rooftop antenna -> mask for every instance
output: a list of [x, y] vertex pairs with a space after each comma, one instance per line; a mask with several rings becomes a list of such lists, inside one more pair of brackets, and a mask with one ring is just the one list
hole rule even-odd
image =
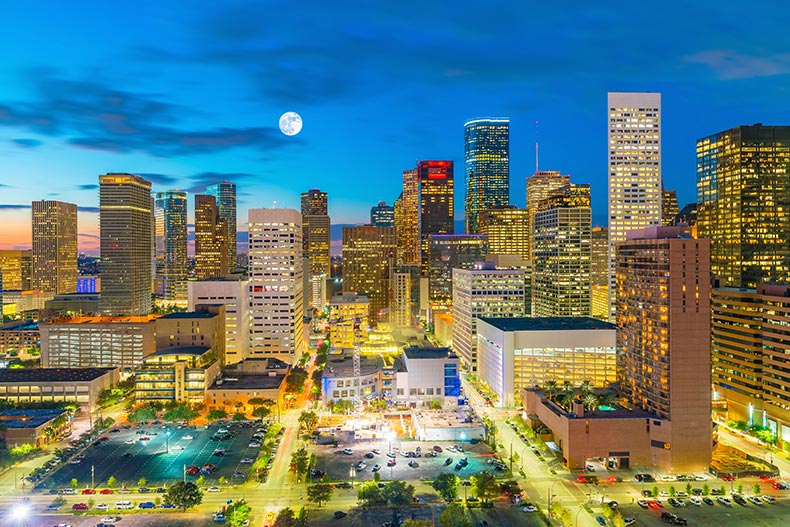
[[538, 130], [538, 125], [539, 123], [537, 119], [535, 122], [535, 173], [537, 174], [539, 171], [539, 153]]

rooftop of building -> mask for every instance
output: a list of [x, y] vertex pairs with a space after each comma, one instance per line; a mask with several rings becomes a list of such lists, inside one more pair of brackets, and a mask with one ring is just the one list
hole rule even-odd
[[38, 323], [33, 321], [25, 321], [21, 322], [17, 322], [9, 323], [1, 327], [0, 326], [0, 331], [31, 331], [39, 329]]
[[200, 356], [211, 350], [211, 347], [191, 346], [184, 346], [180, 347], [173, 347], [160, 349], [145, 358], [154, 357], [158, 357], [176, 355], [183, 355]]
[[0, 411], [0, 423], [6, 426], [10, 429], [29, 428], [35, 428], [40, 426], [65, 413], [67, 411], [60, 409], [20, 409], [16, 410], [4, 410]]
[[46, 322], [42, 322], [42, 324], [51, 325], [76, 324], [103, 324], [112, 323], [119, 324], [128, 323], [126, 324], [152, 323], [161, 316], [154, 314], [140, 316], [88, 316], [61, 318]]
[[[661, 419], [655, 415], [639, 408], [633, 408], [629, 409], [618, 404], [614, 404], [610, 406], [599, 405], [595, 410], [584, 410], [583, 419], [589, 419]], [[548, 409], [559, 416], [564, 416], [571, 419], [578, 419], [573, 411], [568, 411], [559, 405], [550, 400], [545, 396], [540, 388], [525, 388], [525, 390], [537, 390], [540, 402]], [[608, 389], [594, 389], [593, 393], [600, 395], [613, 391]]]
[[162, 319], [168, 320], [177, 319], [208, 319], [216, 317], [217, 315], [212, 313], [201, 311], [195, 312], [176, 312], [165, 315], [159, 318]]
[[115, 370], [113, 368], [29, 368], [11, 369], [3, 368], [0, 371], [0, 383], [15, 383], [26, 382], [30, 383], [49, 382], [82, 382], [94, 380]]
[[210, 386], [209, 391], [216, 390], [265, 390], [278, 389], [284, 380], [285, 374], [248, 374], [238, 377], [225, 377], [217, 380]]
[[455, 409], [427, 410], [413, 411], [414, 418], [422, 428], [465, 428], [480, 427], [484, 424], [471, 408], [462, 408]]
[[404, 349], [403, 352], [408, 359], [436, 359], [457, 358], [456, 354], [452, 352], [449, 348], [445, 347], [438, 348], [434, 347], [422, 347], [412, 346]]
[[[353, 353], [349, 350], [341, 354], [332, 355], [328, 355], [326, 365], [324, 371], [323, 376], [329, 378], [340, 378], [351, 377], [354, 375], [353, 358]], [[378, 356], [360, 356], [360, 375], [371, 375], [382, 369], [384, 365], [382, 358]]]
[[615, 330], [617, 325], [590, 317], [532, 317], [494, 318], [480, 317], [481, 320], [503, 331], [556, 331], [579, 330]]

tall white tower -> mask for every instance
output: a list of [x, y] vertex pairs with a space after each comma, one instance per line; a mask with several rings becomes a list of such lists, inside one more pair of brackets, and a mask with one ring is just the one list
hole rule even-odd
[[608, 187], [609, 295], [610, 319], [614, 318], [615, 278], [615, 245], [626, 240], [626, 232], [633, 230], [661, 224], [661, 93], [626, 93], [614, 92], [608, 94]]
[[250, 332], [249, 357], [276, 357], [290, 364], [298, 360], [304, 348], [303, 331], [303, 291], [302, 218], [300, 212], [292, 209], [272, 209], [250, 209], [248, 214], [249, 246], [249, 274]]

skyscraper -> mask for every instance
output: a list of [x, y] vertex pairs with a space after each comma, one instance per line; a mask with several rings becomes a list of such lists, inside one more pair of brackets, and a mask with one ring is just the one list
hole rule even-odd
[[[330, 218], [328, 214], [328, 204], [327, 193], [316, 189], [312, 189], [307, 192], [301, 194], [301, 203], [303, 256], [307, 258], [310, 266], [305, 271], [307, 281], [312, 282], [313, 278], [322, 275], [327, 278], [330, 274]], [[308, 301], [311, 305], [312, 295], [308, 295]]]
[[597, 226], [592, 229], [591, 236], [591, 313], [593, 317], [603, 320], [609, 320], [610, 316], [608, 288], [609, 286], [609, 267], [608, 256], [609, 252], [608, 237], [608, 228]]
[[790, 283], [790, 171], [790, 126], [765, 126], [756, 124], [752, 126], [741, 126], [715, 134], [697, 141], [697, 218], [698, 236], [711, 239], [711, 270], [720, 280], [722, 286], [754, 288], [760, 282]]
[[675, 190], [662, 190], [662, 198], [661, 205], [662, 209], [661, 220], [661, 225], [668, 226], [674, 225], [674, 222], [679, 212], [678, 202]]
[[514, 206], [490, 208], [479, 213], [478, 218], [478, 232], [488, 236], [488, 253], [493, 254], [502, 254], [519, 255], [523, 261], [531, 261], [530, 246], [529, 218], [527, 209], [519, 209]]
[[420, 220], [419, 179], [417, 169], [409, 169], [402, 172], [403, 181], [401, 194], [395, 203], [395, 224], [398, 249], [397, 258], [399, 265], [420, 264], [420, 237], [419, 228]]
[[661, 224], [661, 93], [608, 93], [608, 188], [609, 282], [610, 314], [614, 317], [614, 286], [615, 248], [617, 243], [625, 241], [627, 232]]
[[479, 233], [478, 218], [480, 212], [491, 207], [500, 207], [509, 205], [509, 118], [478, 118], [467, 121], [464, 125], [464, 141], [466, 188], [465, 215], [466, 233], [471, 234]]
[[293, 364], [299, 359], [304, 348], [303, 330], [304, 302], [303, 284], [302, 229], [300, 212], [292, 209], [250, 209], [248, 213], [249, 247], [250, 357], [272, 356]]
[[42, 200], [32, 202], [32, 285], [34, 289], [60, 294], [76, 292], [77, 288], [77, 205], [63, 202]]
[[30, 290], [32, 286], [32, 250], [0, 250], [0, 275], [2, 275], [2, 282], [0, 282], [0, 290]]
[[153, 204], [150, 182], [136, 175], [120, 173], [110, 173], [99, 176], [100, 190], [101, 286], [100, 311], [106, 315], [147, 315], [151, 310], [152, 300]]
[[618, 366], [617, 375], [623, 395], [633, 407], [641, 409], [667, 421], [659, 427], [651, 427], [651, 450], [655, 465], [680, 472], [706, 470], [710, 463], [712, 447], [710, 376], [711, 368], [710, 297], [710, 240], [690, 238], [687, 227], [662, 227], [658, 226], [629, 232], [626, 241], [618, 243], [616, 253], [616, 297]]
[[228, 260], [230, 271], [234, 270], [236, 265], [237, 247], [237, 212], [236, 185], [231, 182], [226, 181], [215, 184], [208, 185], [206, 189], [206, 194], [216, 197], [216, 203], [219, 208], [220, 217], [226, 222], [228, 234], [227, 242]]
[[591, 223], [590, 188], [588, 184], [569, 184], [558, 191], [552, 196], [536, 204], [534, 208], [534, 243], [533, 252], [532, 313], [538, 317], [550, 317], [565, 316], [570, 317], [589, 316], [591, 312]]
[[386, 315], [390, 302], [390, 277], [395, 265], [396, 241], [394, 227], [355, 226], [353, 227], [343, 227], [342, 238], [343, 272], [343, 291], [367, 296], [369, 301], [369, 317], [368, 322], [371, 327], [377, 327], [378, 323], [387, 321]]
[[154, 205], [156, 260], [156, 292], [162, 295], [163, 299], [170, 301], [187, 301], [187, 199], [186, 192], [179, 191], [156, 192]]
[[538, 203], [548, 198], [558, 190], [570, 184], [570, 175], [564, 175], [557, 171], [536, 171], [534, 174], [526, 179], [526, 207], [528, 215], [528, 260], [532, 259], [534, 227], [533, 217]]
[[453, 161], [420, 161], [417, 166], [418, 188], [418, 215], [420, 263], [422, 275], [427, 275], [428, 271], [429, 247], [429, 234], [454, 234], [454, 184]]
[[195, 275], [198, 280], [227, 276], [234, 265], [230, 262], [229, 245], [229, 235], [228, 224], [221, 216], [215, 197], [210, 195], [195, 195]]
[[429, 238], [429, 270], [428, 274], [429, 300], [432, 309], [448, 308], [452, 305], [453, 291], [453, 285], [452, 278], [454, 269], [472, 269], [476, 263], [483, 261], [489, 252], [488, 236], [479, 234], [463, 234], [435, 235], [431, 234]]
[[395, 216], [394, 207], [387, 205], [385, 201], [379, 201], [378, 205], [371, 208], [370, 215], [370, 223], [372, 226], [383, 227], [395, 227]]

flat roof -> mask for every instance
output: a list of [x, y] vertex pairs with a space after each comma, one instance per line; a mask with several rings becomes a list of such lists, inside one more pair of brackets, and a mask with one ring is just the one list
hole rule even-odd
[[34, 383], [39, 382], [80, 382], [91, 381], [111, 372], [116, 368], [24, 368], [14, 369], [2, 368], [0, 371], [0, 383], [9, 382], [9, 383], [30, 382]]
[[[334, 378], [352, 377], [354, 375], [353, 362], [353, 355], [349, 353], [340, 358], [336, 356], [329, 355], [323, 373], [323, 377]], [[369, 375], [375, 373], [384, 367], [383, 360], [378, 356], [369, 357], [367, 356], [360, 356], [360, 375]]]
[[145, 357], [147, 359], [148, 357], [155, 356], [182, 355], [186, 355], [201, 356], [211, 349], [210, 347], [190, 346], [186, 346], [182, 347], [174, 347], [161, 349], [150, 355]]
[[197, 318], [205, 319], [212, 318], [218, 316], [218, 315], [206, 312], [201, 311], [197, 312], [176, 312], [165, 315], [159, 318], [162, 319], [199, 319]]
[[404, 354], [410, 359], [433, 359], [454, 358], [458, 356], [447, 347], [437, 348], [430, 347], [430, 348], [411, 346], [413, 347], [408, 347], [403, 350]]
[[36, 428], [67, 412], [61, 409], [20, 409], [18, 410], [6, 410], [0, 411], [0, 423], [6, 425], [9, 429], [30, 428]]
[[473, 428], [482, 427], [483, 423], [474, 411], [470, 408], [462, 407], [458, 409], [448, 410], [416, 410], [412, 413], [416, 422], [426, 428]]
[[22, 331], [39, 330], [38, 322], [27, 321], [29, 322], [15, 323], [9, 323], [2, 327], [0, 327], [0, 331]]
[[250, 374], [246, 374], [231, 378], [234, 380], [229, 380], [229, 378], [220, 379], [221, 385], [216, 381], [209, 387], [209, 391], [216, 390], [251, 390], [278, 389], [284, 380], [286, 375]]
[[537, 317], [491, 318], [481, 317], [480, 319], [503, 331], [554, 331], [577, 330], [616, 330], [616, 325], [611, 323], [602, 321], [591, 317]]

